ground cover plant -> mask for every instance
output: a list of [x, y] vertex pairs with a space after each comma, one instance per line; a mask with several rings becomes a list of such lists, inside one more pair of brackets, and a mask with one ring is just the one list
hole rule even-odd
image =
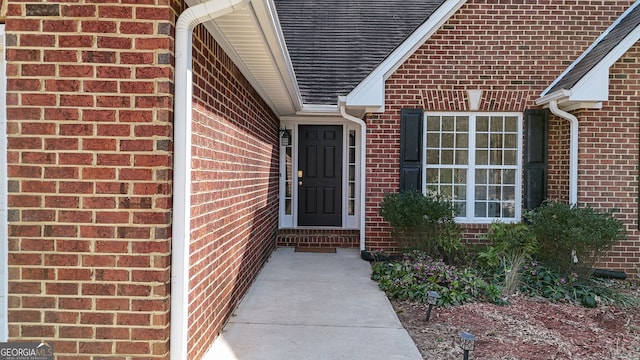
[[[372, 263], [372, 277], [389, 296], [401, 321], [418, 346], [425, 359], [458, 359], [462, 351], [455, 345], [460, 331], [471, 331], [479, 337], [480, 351], [476, 351], [471, 359], [498, 359], [503, 360], [538, 359], [640, 359], [640, 292], [637, 282], [592, 278], [592, 268], [614, 242], [625, 238], [622, 224], [612, 216], [612, 212], [599, 213], [589, 208], [579, 208], [557, 203], [550, 203], [527, 215], [528, 223], [512, 224], [493, 223], [485, 237], [486, 245], [475, 248], [464, 257], [448, 255], [437, 257], [447, 250], [439, 245], [435, 253], [432, 246], [413, 246], [401, 256]], [[437, 310], [428, 323], [424, 319], [428, 290], [440, 293]], [[417, 237], [413, 241], [428, 241], [439, 244], [432, 236]], [[447, 201], [433, 195], [429, 201]], [[382, 214], [388, 217], [390, 206]], [[555, 233], [562, 239], [557, 240], [551, 236]], [[414, 192], [411, 198], [420, 200]]]

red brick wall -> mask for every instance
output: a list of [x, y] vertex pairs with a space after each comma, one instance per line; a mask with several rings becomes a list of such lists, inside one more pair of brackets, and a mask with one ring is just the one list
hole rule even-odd
[[[10, 2], [7, 20], [10, 243], [10, 339], [25, 341], [52, 340], [58, 359], [105, 357], [113, 358], [168, 358], [171, 212], [173, 71], [173, 25], [184, 4], [155, 5], [155, 1], [133, 1], [128, 4], [30, 4]], [[194, 38], [194, 108], [192, 225], [189, 335], [190, 358], [202, 357], [275, 245], [278, 209], [278, 120], [216, 43], [199, 27]]]
[[[536, 108], [534, 101], [542, 91], [574, 61], [633, 1], [568, 1], [550, 0], [531, 2], [470, 0], [386, 81], [386, 110], [384, 114], [370, 114], [367, 119], [368, 130], [367, 149], [367, 242], [371, 249], [393, 249], [388, 226], [377, 214], [384, 192], [397, 192], [399, 176], [399, 122], [401, 108], [423, 108], [428, 111], [466, 111], [466, 90], [484, 90], [481, 111], [523, 111], [528, 108]], [[611, 85], [620, 86], [625, 98], [618, 101], [615, 88], [609, 103], [615, 110], [594, 113], [581, 121], [581, 189], [579, 202], [599, 208], [609, 208], [616, 195], [629, 196], [630, 202], [623, 204], [625, 213], [621, 215], [631, 230], [637, 222], [637, 164], [638, 122], [637, 79], [615, 78], [616, 73], [628, 71], [633, 74], [637, 65], [637, 50], [619, 63]], [[568, 127], [565, 121], [552, 117], [550, 127], [549, 196], [566, 200], [568, 192]], [[630, 243], [616, 247], [625, 250], [613, 253], [621, 267], [634, 274], [638, 256], [637, 231], [630, 231]], [[602, 150], [602, 143], [592, 143], [587, 134], [608, 135], [610, 130], [618, 137], [606, 141], [610, 153], [606, 160], [588, 160], [586, 151], [593, 156]], [[483, 230], [481, 225], [468, 226], [467, 236], [472, 238]], [[621, 171], [624, 177], [616, 182], [605, 177], [613, 171]], [[620, 125], [608, 129], [610, 123], [620, 118]], [[596, 195], [586, 188], [603, 187]]]
[[172, 65], [174, 12], [169, 6], [150, 1], [70, 3], [9, 1], [6, 21], [8, 72], [8, 102], [9, 240], [9, 336], [12, 341], [52, 341], [58, 359], [124, 358], [167, 359], [169, 351], [169, 309], [172, 137]]
[[579, 191], [579, 203], [603, 209], [617, 209], [616, 217], [624, 221], [628, 230], [628, 240], [616, 245], [602, 265], [607, 268], [624, 271], [628, 274], [639, 276], [640, 266], [640, 233], [638, 229], [638, 192], [639, 188], [638, 167], [640, 155], [640, 42], [639, 42], [610, 69], [610, 86], [609, 101], [603, 103], [603, 108], [598, 111], [583, 111], [577, 114], [580, 122]]
[[192, 227], [189, 311], [189, 358], [197, 359], [203, 355], [275, 246], [278, 220], [278, 135], [279, 121], [213, 39], [205, 33], [203, 26], [196, 28], [194, 39], [194, 103], [193, 142]]

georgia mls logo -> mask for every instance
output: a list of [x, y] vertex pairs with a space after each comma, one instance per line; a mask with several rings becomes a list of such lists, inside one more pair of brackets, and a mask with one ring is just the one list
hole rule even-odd
[[54, 356], [53, 347], [46, 343], [19, 343], [10, 342], [6, 343], [0, 343], [0, 360], [53, 360]]

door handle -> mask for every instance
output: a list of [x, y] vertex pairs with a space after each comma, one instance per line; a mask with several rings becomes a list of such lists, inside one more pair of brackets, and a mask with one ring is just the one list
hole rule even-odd
[[303, 185], [302, 179], [303, 175], [303, 171], [302, 170], [298, 170], [298, 173], [297, 173], [299, 181], [298, 180], [298, 185], [301, 186]]

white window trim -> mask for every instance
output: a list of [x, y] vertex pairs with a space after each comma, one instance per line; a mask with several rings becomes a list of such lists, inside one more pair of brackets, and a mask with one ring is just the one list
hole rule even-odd
[[[463, 224], [489, 224], [497, 221], [507, 223], [520, 222], [522, 217], [523, 195], [522, 190], [523, 182], [522, 178], [523, 174], [523, 114], [519, 112], [440, 112], [433, 111], [429, 112], [425, 112], [423, 117], [422, 176], [422, 190], [424, 194], [427, 191], [426, 184], [427, 163], [426, 154], [427, 117], [448, 115], [455, 116], [469, 116], [469, 162], [467, 174], [467, 216], [456, 217], [457, 222]], [[476, 116], [492, 116], [515, 117], [518, 119], [517, 130], [517, 137], [518, 141], [515, 191], [515, 216], [511, 218], [488, 217], [484, 218], [478, 218], [471, 216], [474, 210], [475, 188], [475, 150]], [[500, 168], [507, 168], [505, 165]]]

